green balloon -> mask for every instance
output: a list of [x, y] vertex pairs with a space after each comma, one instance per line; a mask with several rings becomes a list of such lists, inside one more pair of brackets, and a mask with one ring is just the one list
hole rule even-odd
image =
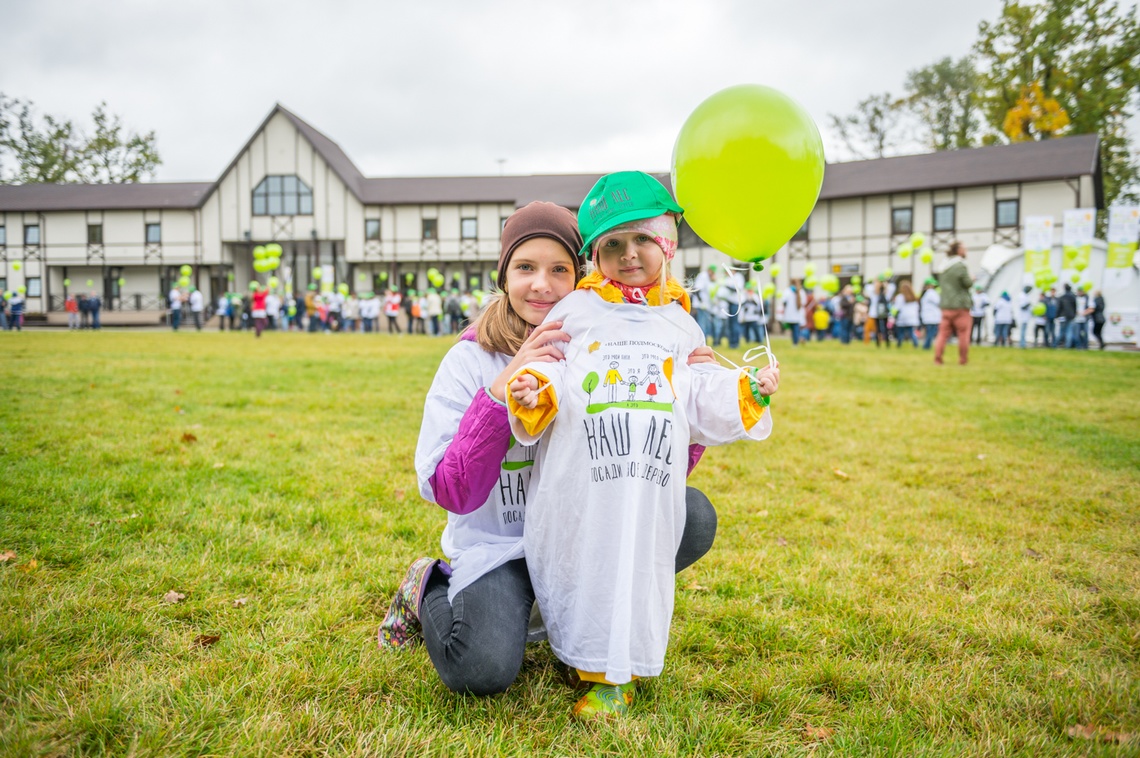
[[1084, 256], [1080, 256], [1075, 259], [1073, 263], [1073, 267], [1079, 272], [1084, 270], [1088, 267], [1089, 263], [1088, 259]]
[[910, 236], [909, 245], [913, 250], [922, 248], [925, 245], [926, 239], [922, 233], [916, 232]]
[[811, 277], [815, 275], [816, 271], [816, 267], [814, 263], [807, 263], [804, 269], [804, 273], [805, 277]]
[[26, 287], [23, 285], [19, 285], [21, 286], [18, 286], [16, 291], [21, 295], [25, 294], [26, 292]]
[[266, 256], [266, 248], [260, 245], [253, 248], [252, 253], [254, 260], [263, 260]]
[[190, 278], [187, 276], [182, 276], [179, 280], [180, 286], [184, 287], [188, 287], [190, 284]]
[[192, 273], [192, 267], [189, 265], [182, 265], [180, 268], [180, 274], [183, 276], [190, 276]]
[[896, 253], [899, 257], [904, 259], [909, 258], [913, 250], [913, 249], [910, 243], [901, 243], [896, 249]]
[[389, 273], [385, 271], [381, 271], [379, 275], [379, 279], [382, 281], [387, 281], [389, 277]]
[[343, 295], [348, 295], [350, 290], [348, 283], [340, 283], [338, 286], [338, 291]]
[[1045, 304], [1041, 302], [1037, 302], [1039, 303], [1034, 304], [1031, 310], [1032, 314], [1036, 316], [1043, 316], [1047, 313], [1047, 308]]
[[311, 275], [314, 280], [320, 280], [323, 274], [323, 269], [320, 267], [314, 267], [312, 270]]
[[274, 243], [265, 246], [266, 256], [271, 257], [280, 258], [283, 253], [283, 248], [278, 244]]
[[93, 280], [89, 279], [87, 280], [86, 281], [86, 286], [91, 287], [93, 286]]
[[11, 264], [13, 271], [19, 271], [22, 267], [22, 263], [19, 261], [13, 261]]
[[66, 287], [70, 287], [71, 282], [69, 278], [65, 278], [63, 281], [63, 286]]
[[762, 296], [766, 299], [771, 298], [775, 293], [775, 286], [770, 283], [765, 285], [762, 290]]
[[817, 278], [814, 275], [806, 277], [803, 282], [804, 287], [810, 290], [815, 289], [818, 284]]
[[479, 280], [478, 276], [472, 276], [469, 280], [469, 286], [473, 288], [478, 286]]
[[830, 274], [822, 276], [821, 283], [822, 289], [830, 294], [835, 294], [838, 292], [840, 283], [837, 276]]
[[933, 250], [928, 247], [923, 247], [921, 250], [920, 259], [922, 263], [926, 264], [930, 264], [933, 260]]
[[121, 287], [125, 286], [126, 282], [125, 278], [121, 277], [117, 280], [118, 285]]
[[249, 285], [249, 289], [252, 291], [257, 291], [260, 287], [259, 282], [255, 281], [251, 281]]
[[779, 264], [773, 264], [770, 268], [770, 272], [773, 277], [777, 277], [780, 273], [782, 269]]
[[277, 288], [280, 283], [278, 277], [274, 276], [269, 278], [268, 284], [270, 288]]
[[672, 182], [678, 203], [685, 209], [685, 219], [704, 242], [740, 261], [753, 262], [771, 257], [803, 226], [818, 198], [823, 179], [825, 161], [822, 141], [815, 123], [801, 106], [777, 90], [758, 85], [746, 84], [723, 89], [699, 104], [682, 126], [673, 151]]

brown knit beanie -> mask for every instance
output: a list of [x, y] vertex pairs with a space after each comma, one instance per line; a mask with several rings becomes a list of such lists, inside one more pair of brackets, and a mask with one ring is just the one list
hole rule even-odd
[[515, 211], [506, 221], [501, 238], [501, 251], [498, 267], [498, 281], [501, 289], [506, 280], [506, 274], [512, 255], [519, 246], [531, 239], [545, 237], [560, 243], [565, 249], [575, 271], [575, 283], [580, 277], [579, 261], [576, 254], [583, 244], [575, 215], [565, 208], [549, 202], [535, 201]]

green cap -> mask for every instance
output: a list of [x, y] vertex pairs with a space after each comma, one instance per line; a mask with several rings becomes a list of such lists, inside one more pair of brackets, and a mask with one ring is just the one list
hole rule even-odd
[[578, 226], [585, 242], [578, 255], [586, 255], [594, 242], [603, 234], [616, 227], [629, 222], [657, 217], [667, 212], [680, 214], [684, 211], [673, 199], [666, 188], [651, 175], [639, 171], [615, 172], [601, 177], [584, 199], [578, 212]]

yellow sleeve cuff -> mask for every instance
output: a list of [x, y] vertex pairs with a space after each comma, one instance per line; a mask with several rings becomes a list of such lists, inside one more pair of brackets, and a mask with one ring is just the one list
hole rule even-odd
[[757, 424], [767, 408], [757, 403], [752, 393], [751, 386], [752, 379], [747, 374], [741, 372], [738, 383], [738, 400], [741, 417], [746, 430], [750, 430]]
[[523, 369], [512, 377], [510, 381], [524, 374], [530, 374], [538, 380], [540, 386], [548, 385], [539, 392], [537, 404], [534, 408], [526, 408], [518, 404], [510, 392], [506, 393], [509, 411], [521, 422], [526, 432], [533, 437], [541, 434], [555, 418], [558, 410], [558, 403], [552, 386], [549, 385], [550, 380], [541, 373], [531, 369]]

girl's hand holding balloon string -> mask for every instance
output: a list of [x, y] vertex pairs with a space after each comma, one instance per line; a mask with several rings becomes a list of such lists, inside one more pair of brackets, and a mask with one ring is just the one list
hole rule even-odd
[[714, 355], [714, 351], [709, 346], [702, 346], [693, 350], [688, 357], [687, 364], [691, 366], [698, 364], [714, 364], [717, 362]]
[[561, 329], [563, 322], [559, 320], [541, 324], [530, 333], [514, 357], [489, 388], [492, 395], [501, 402], [506, 402], [506, 386], [511, 377], [527, 364], [533, 362], [556, 362], [564, 359], [564, 353], [553, 344], [559, 342], [569, 342], [570, 336]]

